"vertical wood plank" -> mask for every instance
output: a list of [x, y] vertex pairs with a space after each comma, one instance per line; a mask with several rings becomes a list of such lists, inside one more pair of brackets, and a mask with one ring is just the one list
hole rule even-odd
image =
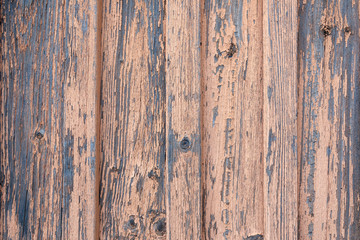
[[101, 218], [100, 225], [100, 239], [153, 239], [166, 237], [164, 178], [165, 174], [165, 94], [164, 15], [164, 1], [129, 0], [125, 1], [104, 0], [103, 5], [102, 65], [101, 130], [101, 160], [100, 209]]
[[300, 6], [299, 61], [301, 109], [300, 113], [301, 125], [300, 206], [300, 230], [299, 235], [301, 239], [360, 239], [360, 183], [359, 114], [360, 101], [359, 92], [359, 3], [355, 1], [315, 1], [311, 3], [302, 0]]
[[82, 1], [9, 1], [1, 0], [1, 74], [0, 97], [1, 101], [0, 128], [1, 135], [0, 146], [1, 223], [0, 232], [0, 239], [93, 239], [95, 226], [95, 121], [96, 49], [96, 22], [97, 4], [94, 0]]
[[263, 211], [263, 140], [262, 109], [263, 105], [262, 58], [262, 1], [225, 1], [205, 0], [203, 4], [202, 41], [202, 115], [202, 126], [203, 130], [202, 141], [203, 182], [204, 216], [204, 239], [263, 239], [264, 216]]
[[264, 149], [265, 153], [264, 184], [265, 237], [265, 239], [297, 239], [297, 233], [298, 198], [297, 161], [297, 71], [298, 5], [297, 1], [288, 0], [282, 1], [269, 0], [263, 2], [263, 11], [264, 15], [263, 24], [264, 57], [263, 55], [264, 71]]
[[167, 60], [166, 71], [166, 91], [167, 109], [166, 124], [167, 138], [166, 142], [167, 170], [167, 198], [168, 239], [200, 239], [201, 235], [201, 199], [200, 194], [201, 170], [200, 141], [200, 0], [175, 0], [173, 1], [167, 1], [166, 14], [166, 56]]

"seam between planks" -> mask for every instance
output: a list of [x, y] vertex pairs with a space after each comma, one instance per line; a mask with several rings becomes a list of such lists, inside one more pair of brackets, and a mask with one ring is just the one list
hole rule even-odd
[[201, 174], [200, 179], [200, 194], [201, 222], [201, 234], [200, 232], [201, 239], [206, 239], [206, 228], [205, 224], [206, 222], [205, 215], [206, 217], [205, 202], [205, 196], [207, 187], [206, 182], [204, 171], [205, 171], [206, 161], [202, 156], [202, 150], [205, 148], [203, 139], [205, 135], [203, 126], [202, 122], [204, 111], [203, 103], [205, 101], [203, 92], [205, 79], [204, 81], [205, 61], [206, 57], [205, 56], [205, 50], [204, 46], [206, 33], [204, 27], [205, 22], [206, 24], [206, 19], [204, 18], [205, 4], [205, 0], [200, 0], [200, 108], [200, 121], [199, 125], [200, 129], [200, 167], [201, 165], [200, 174]]
[[265, 99], [266, 95], [264, 93], [264, 83], [265, 85], [264, 76], [264, 53], [265, 55], [264, 48], [264, 1], [259, 1], [260, 7], [260, 13], [259, 20], [261, 24], [260, 23], [261, 47], [261, 80], [261, 84], [260, 82], [262, 95], [261, 98], [261, 107], [262, 105], [261, 114], [262, 138], [261, 139], [262, 151], [261, 172], [262, 186], [261, 184], [262, 190], [262, 206], [263, 210], [262, 212], [263, 216], [262, 231], [262, 235], [264, 238], [265, 234], [266, 215], [265, 212], [265, 179], [266, 157], [266, 152], [265, 141], [264, 141], [266, 134], [265, 135], [264, 118], [264, 113]]
[[97, 21], [96, 25], [97, 29], [96, 36], [96, 82], [96, 102], [95, 117], [96, 131], [95, 135], [96, 139], [95, 154], [95, 199], [95, 224], [94, 235], [95, 239], [100, 239], [100, 186], [101, 176], [100, 172], [101, 160], [101, 107], [101, 97], [102, 75], [102, 33], [103, 11], [103, 0], [97, 0]]
[[297, 70], [296, 77], [296, 83], [297, 93], [296, 97], [297, 101], [296, 112], [296, 116], [297, 140], [296, 145], [297, 153], [296, 151], [297, 157], [297, 193], [297, 238], [300, 239], [300, 210], [301, 212], [300, 205], [300, 192], [301, 186], [300, 188], [301, 176], [302, 172], [301, 171], [301, 164], [303, 152], [302, 150], [303, 142], [303, 135], [302, 128], [303, 114], [299, 112], [302, 110], [302, 104], [300, 100], [299, 102], [300, 96], [299, 97], [300, 91], [300, 86], [301, 88], [300, 79], [300, 61], [301, 57], [299, 53], [300, 53], [300, 46], [299, 42], [300, 36], [299, 30], [300, 28], [299, 23], [300, 25], [300, 8], [298, 3], [297, 8], [297, 40], [296, 38], [297, 44], [297, 60], [296, 58], [297, 64], [296, 72]]

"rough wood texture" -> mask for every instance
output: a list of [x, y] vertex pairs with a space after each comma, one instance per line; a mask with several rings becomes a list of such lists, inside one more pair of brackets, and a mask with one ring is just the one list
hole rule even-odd
[[315, 1], [311, 3], [303, 0], [300, 5], [299, 54], [299, 98], [301, 103], [299, 114], [301, 134], [300, 148], [300, 189], [299, 214], [300, 218], [299, 239], [360, 239], [360, 198], [359, 123], [359, 29], [359, 3], [355, 1]]
[[103, 28], [102, 43], [103, 65], [102, 69], [101, 126], [101, 179], [100, 200], [101, 210], [100, 235], [101, 239], [152, 239], [157, 237], [162, 238], [166, 236], [164, 179], [165, 169], [165, 90], [164, 19], [164, 3], [160, 1], [123, 1], [105, 0], [103, 8]]
[[262, 119], [263, 89], [261, 77], [262, 71], [262, 2], [257, 0], [249, 1], [224, 1], [206, 0], [203, 5], [202, 30], [202, 123], [203, 128], [202, 145], [204, 216], [203, 228], [205, 239], [250, 239], [258, 234], [259, 238], [263, 235], [263, 148]]
[[0, 50], [0, 239], [232, 239], [236, 240], [309, 239], [360, 239], [360, 101], [359, 62], [360, 58], [359, 1], [287, 0], [159, 0], [0, 0]]
[[0, 116], [1, 148], [0, 152], [1, 216], [0, 239], [94, 239], [95, 219], [95, 144], [96, 26], [96, 1], [9, 1], [1, 0], [1, 81], [0, 90], [1, 112]]
[[200, 133], [200, 0], [175, 0], [167, 2], [166, 13], [166, 99], [167, 103], [166, 114], [166, 128], [167, 136], [166, 140], [167, 172], [167, 217], [168, 239], [200, 239], [201, 235], [201, 199], [200, 195], [201, 189], [200, 182], [201, 178]]
[[264, 99], [264, 151], [265, 156], [264, 179], [264, 200], [265, 222], [265, 239], [297, 239], [297, 233], [298, 198], [297, 161], [297, 69], [298, 9], [297, 2], [291, 0], [279, 1], [272, 0], [268, 1], [264, 1], [263, 10], [264, 15], [263, 26], [263, 42], [264, 48], [263, 65], [264, 89], [263, 87]]

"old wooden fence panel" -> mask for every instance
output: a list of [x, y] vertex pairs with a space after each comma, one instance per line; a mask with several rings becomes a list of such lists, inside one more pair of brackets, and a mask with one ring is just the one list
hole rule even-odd
[[298, 125], [299, 133], [298, 151], [299, 161], [299, 236], [303, 239], [309, 238], [316, 239], [360, 239], [360, 163], [359, 126], [360, 120], [359, 112], [360, 108], [359, 87], [359, 2], [335, 1], [317, 1], [313, 4], [305, 1], [300, 5], [299, 46], [299, 77], [298, 81], [299, 93]]
[[155, 236], [154, 226], [159, 225], [161, 236], [166, 232], [165, 219], [165, 155], [166, 122], [165, 115], [165, 41], [164, 27], [165, 7], [162, 1], [118, 1], [105, 0], [103, 4], [102, 53], [101, 120], [101, 160], [100, 205], [100, 239], [127, 239], [135, 236], [140, 239], [149, 238]]
[[263, 77], [264, 81], [263, 88], [263, 127], [264, 149], [264, 180], [263, 184], [264, 194], [264, 216], [265, 220], [264, 234], [266, 239], [297, 239], [297, 223], [298, 208], [297, 200], [298, 196], [297, 175], [297, 66], [297, 31], [298, 20], [297, 16], [298, 12], [296, 1], [286, 0], [279, 2], [275, 0], [271, 1], [264, 1], [263, 38]]
[[203, 177], [204, 239], [242, 239], [252, 235], [263, 235], [264, 226], [263, 187], [263, 162], [262, 91], [262, 16], [261, 1], [256, 0], [248, 1], [220, 1], [213, 0], [205, 2], [203, 7], [202, 40], [203, 45], [202, 54], [202, 127], [203, 131], [202, 144]]
[[359, 2], [334, 0], [293, 1], [257, 0], [46, 0], [0, 0], [1, 62], [0, 77], [0, 239], [238, 239], [243, 240], [280, 239], [360, 239], [360, 173]]
[[0, 239], [93, 239], [95, 234], [97, 201], [95, 196], [96, 113], [96, 91], [97, 21], [96, 16], [97, 2], [92, 0], [79, 2], [75, 1], [1, 1], [1, 112], [0, 116], [1, 146], [0, 154], [1, 160], [0, 176], [1, 190], [1, 216]]
[[200, 239], [201, 235], [201, 220], [202, 216], [201, 201], [201, 166], [200, 143], [201, 139], [200, 128], [200, 43], [200, 0], [176, 0], [172, 1], [167, 1], [166, 12], [166, 99], [166, 139], [167, 195], [166, 200], [167, 204], [167, 221], [168, 237], [174, 239], [180, 238], [185, 239]]

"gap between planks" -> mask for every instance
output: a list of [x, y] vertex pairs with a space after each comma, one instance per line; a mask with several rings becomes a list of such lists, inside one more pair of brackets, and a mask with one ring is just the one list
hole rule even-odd
[[96, 98], [96, 107], [95, 111], [96, 119], [96, 136], [95, 159], [95, 207], [96, 205], [95, 214], [95, 227], [94, 232], [95, 230], [94, 236], [96, 240], [100, 239], [100, 187], [101, 175], [100, 171], [101, 161], [101, 138], [100, 140], [101, 134], [101, 97], [102, 75], [102, 35], [103, 13], [103, 0], [97, 0], [97, 21], [96, 28], [97, 26], [96, 39]]

